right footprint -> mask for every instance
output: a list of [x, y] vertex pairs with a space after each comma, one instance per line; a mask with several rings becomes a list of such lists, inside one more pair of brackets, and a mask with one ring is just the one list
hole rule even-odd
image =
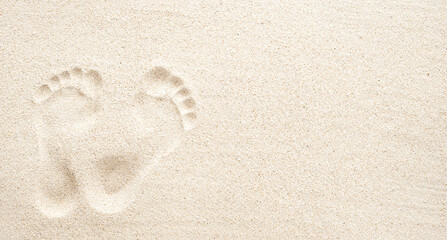
[[[193, 129], [196, 123], [196, 103], [191, 94], [190, 88], [186, 87], [182, 79], [172, 74], [165, 67], [153, 67], [143, 78], [141, 90], [135, 94], [128, 107], [124, 105], [117, 104], [120, 113], [124, 113], [119, 121], [119, 125], [123, 128], [122, 132], [128, 132], [125, 143], [130, 145], [121, 149], [128, 151], [125, 155], [119, 155], [116, 150], [103, 151], [101, 160], [96, 163], [97, 172], [93, 171], [84, 171], [86, 181], [84, 181], [86, 198], [92, 207], [103, 213], [114, 213], [119, 212], [128, 207], [135, 199], [146, 176], [154, 171], [157, 163], [163, 157], [173, 152], [180, 143], [186, 131]], [[108, 132], [113, 132], [117, 127], [108, 124]], [[112, 137], [113, 142], [120, 138]], [[114, 117], [109, 123], [118, 119]], [[121, 134], [112, 134], [116, 137]], [[83, 169], [94, 169], [91, 167]]]

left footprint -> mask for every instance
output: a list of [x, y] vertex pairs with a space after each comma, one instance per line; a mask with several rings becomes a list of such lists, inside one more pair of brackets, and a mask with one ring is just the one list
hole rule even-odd
[[79, 196], [78, 185], [73, 173], [70, 169], [70, 160], [64, 148], [66, 141], [70, 136], [82, 134], [90, 129], [95, 122], [95, 117], [100, 105], [97, 100], [102, 84], [101, 76], [96, 72], [91, 70], [86, 72], [79, 68], [73, 68], [72, 70], [63, 72], [54, 76], [48, 80], [47, 84], [41, 86], [35, 94], [33, 100], [37, 107], [37, 111], [35, 115], [35, 127], [39, 145], [39, 153], [40, 163], [38, 187], [36, 197], [36, 206], [42, 213], [48, 217], [63, 217], [73, 211], [77, 206]]

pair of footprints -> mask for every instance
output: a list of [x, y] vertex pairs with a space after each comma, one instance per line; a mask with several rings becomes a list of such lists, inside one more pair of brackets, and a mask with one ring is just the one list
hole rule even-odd
[[195, 103], [190, 91], [184, 84], [182, 79], [172, 74], [165, 67], [154, 67], [143, 78], [141, 90], [129, 98], [117, 98], [112, 93], [105, 90], [101, 76], [95, 70], [84, 71], [78, 67], [54, 76], [38, 89], [34, 97], [34, 103], [36, 104], [35, 127], [38, 140], [40, 163], [38, 189], [36, 196], [36, 207], [48, 217], [64, 217], [77, 207], [82, 196], [92, 208], [102, 213], [115, 213], [123, 210], [133, 202], [140, 191], [140, 186], [144, 178], [161, 158], [171, 153], [181, 141], [184, 132], [193, 128], [196, 122]]

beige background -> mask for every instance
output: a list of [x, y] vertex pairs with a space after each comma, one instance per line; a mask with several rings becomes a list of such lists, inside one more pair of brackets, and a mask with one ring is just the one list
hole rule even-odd
[[[56, 1], [14, 1], [2, 0], [0, 9], [0, 239], [250, 239], [446, 239], [447, 147], [447, 5], [445, 1], [361, 1], [210, 1], [193, 3], [156, 1]], [[189, 76], [188, 85], [193, 88], [198, 107], [199, 126], [189, 133], [179, 148], [162, 162], [144, 185], [144, 194], [127, 210], [117, 215], [101, 215], [84, 205], [67, 218], [49, 220], [33, 208], [32, 192], [37, 164], [37, 143], [31, 120], [33, 106], [29, 103], [34, 90], [52, 75], [76, 66], [98, 70], [107, 84], [113, 86], [118, 96], [135, 92], [136, 81], [151, 68], [150, 62], [158, 59], [173, 65]]]

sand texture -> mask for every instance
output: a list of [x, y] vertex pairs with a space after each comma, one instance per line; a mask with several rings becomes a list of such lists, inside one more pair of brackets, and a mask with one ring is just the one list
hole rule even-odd
[[0, 240], [55, 239], [334, 239], [447, 239], [447, 5], [445, 1], [223, 1], [18, 1], [0, 0]]

